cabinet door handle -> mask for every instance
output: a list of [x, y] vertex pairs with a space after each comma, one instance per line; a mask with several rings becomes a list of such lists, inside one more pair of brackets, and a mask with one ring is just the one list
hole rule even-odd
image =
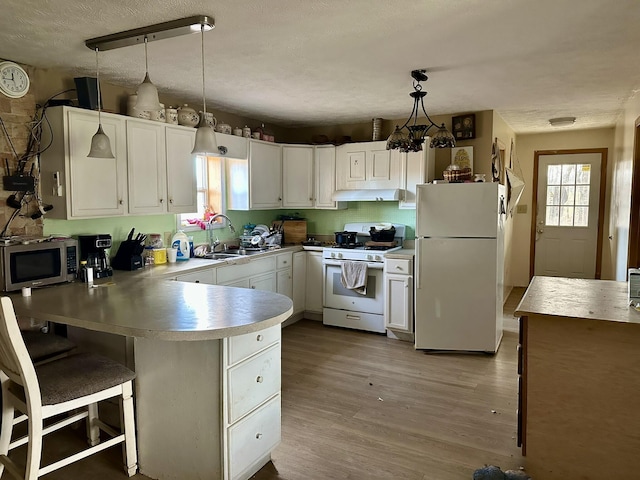
[[200, 283], [200, 280], [196, 280], [195, 283]]
[[256, 439], [258, 439], [258, 440], [262, 438], [263, 434], [261, 433], [257, 433], [256, 435]]
[[402, 270], [402, 267], [398, 265], [396, 265], [396, 269], [398, 270]]
[[163, 198], [159, 198], [161, 199], [159, 200], [161, 204], [165, 201], [164, 200]]
[[253, 289], [257, 288], [255, 286], [251, 286], [252, 290]]
[[263, 383], [263, 378], [262, 376], [258, 376], [256, 379], [256, 382], [259, 383]]
[[171, 203], [173, 203], [173, 199], [171, 197], [169, 200], [169, 203], [173, 204]]
[[263, 340], [263, 335], [259, 334], [258, 334], [256, 338], [257, 341], [260, 342]]
[[123, 204], [123, 200], [121, 199], [119, 199], [119, 204], [122, 205]]

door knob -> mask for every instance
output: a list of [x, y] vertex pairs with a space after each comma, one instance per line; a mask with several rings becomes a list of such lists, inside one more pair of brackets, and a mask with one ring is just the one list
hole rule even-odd
[[545, 231], [541, 228], [537, 228], [536, 231], [539, 234], [541, 234]]

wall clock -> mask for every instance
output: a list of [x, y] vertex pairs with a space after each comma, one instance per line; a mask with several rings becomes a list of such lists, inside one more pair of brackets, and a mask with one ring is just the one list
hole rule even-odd
[[28, 75], [24, 69], [16, 63], [9, 61], [0, 62], [0, 92], [11, 98], [21, 98], [28, 92], [30, 84]]

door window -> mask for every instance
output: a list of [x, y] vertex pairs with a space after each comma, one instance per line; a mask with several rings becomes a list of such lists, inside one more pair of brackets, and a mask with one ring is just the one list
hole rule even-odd
[[546, 211], [545, 226], [574, 227], [588, 227], [591, 164], [557, 164], [547, 166], [546, 205]]

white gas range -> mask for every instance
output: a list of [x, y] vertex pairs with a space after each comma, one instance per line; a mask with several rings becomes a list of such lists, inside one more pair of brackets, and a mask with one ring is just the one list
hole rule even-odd
[[[384, 312], [384, 281], [383, 277], [385, 253], [401, 249], [405, 233], [405, 225], [393, 224], [395, 235], [393, 242], [371, 242], [369, 230], [378, 222], [350, 223], [345, 225], [344, 232], [355, 232], [355, 242], [323, 248], [324, 295], [323, 307], [323, 324], [381, 333], [385, 333]], [[367, 262], [367, 286], [365, 296], [344, 287], [341, 281], [342, 269], [345, 262]]]

